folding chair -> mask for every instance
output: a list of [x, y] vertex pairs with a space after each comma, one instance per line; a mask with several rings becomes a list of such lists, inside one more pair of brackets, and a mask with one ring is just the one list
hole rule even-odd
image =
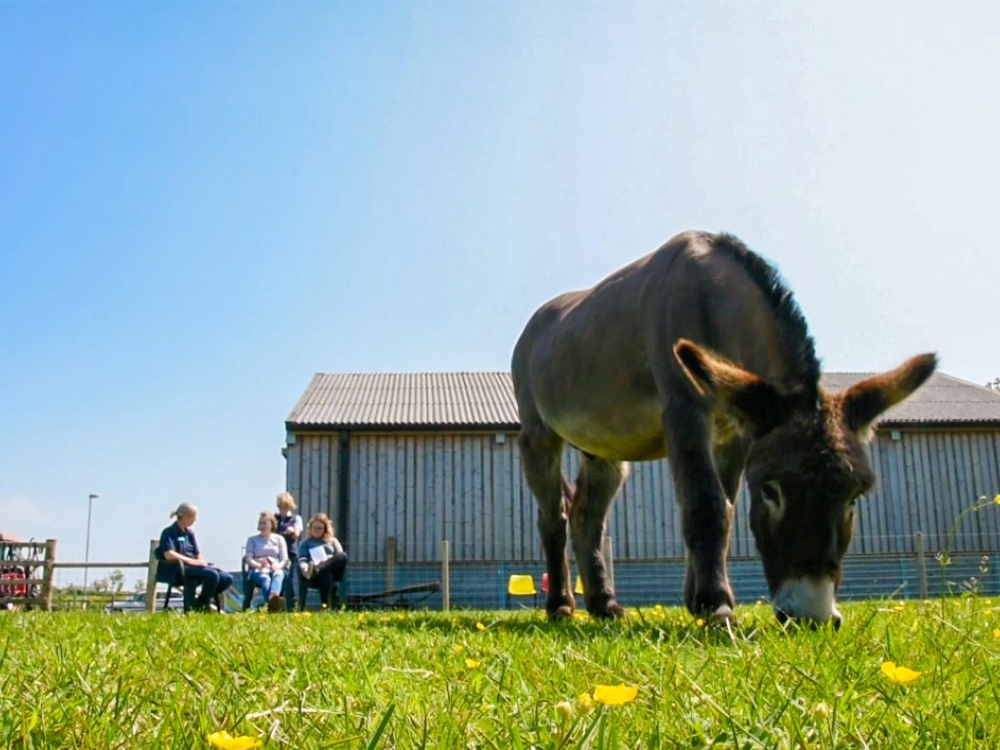
[[[163, 611], [168, 613], [170, 599], [174, 589], [180, 590], [184, 599], [183, 611], [186, 613], [190, 610], [195, 597], [193, 589], [189, 591], [185, 586], [185, 567], [183, 563], [166, 561], [159, 546], [154, 549], [154, 557], [157, 561], [155, 578], [158, 583], [164, 583], [167, 587], [164, 600]], [[218, 611], [223, 613], [223, 594], [218, 594], [215, 598], [215, 604]]]
[[258, 587], [256, 583], [250, 578], [250, 572], [245, 557], [241, 561], [241, 571], [243, 582], [243, 594], [242, 611], [250, 609], [255, 592]]
[[529, 596], [533, 596], [533, 603], [537, 608], [537, 591], [535, 587], [534, 580], [531, 575], [516, 574], [512, 574], [509, 579], [507, 592], [508, 597]]

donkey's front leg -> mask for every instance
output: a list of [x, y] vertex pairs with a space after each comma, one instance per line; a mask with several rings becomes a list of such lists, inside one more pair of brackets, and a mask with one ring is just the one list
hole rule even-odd
[[726, 561], [729, 538], [731, 507], [715, 467], [711, 450], [711, 430], [708, 418], [699, 404], [689, 399], [675, 397], [664, 411], [664, 425], [668, 454], [677, 497], [681, 508], [682, 526], [688, 553], [687, 572], [685, 586], [685, 604], [691, 613], [718, 621], [728, 621], [732, 618], [735, 601], [728, 579]]

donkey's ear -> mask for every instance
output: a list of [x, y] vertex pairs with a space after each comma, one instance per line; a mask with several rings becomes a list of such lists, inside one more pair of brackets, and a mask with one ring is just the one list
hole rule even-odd
[[937, 365], [937, 356], [931, 352], [914, 357], [895, 369], [867, 379], [850, 387], [841, 396], [845, 421], [849, 429], [858, 434], [866, 433], [871, 424], [886, 410], [909, 396], [927, 380], [935, 370]]
[[784, 400], [774, 388], [754, 374], [685, 339], [679, 339], [674, 347], [674, 354], [687, 376], [699, 393], [721, 400], [760, 431], [766, 428]]

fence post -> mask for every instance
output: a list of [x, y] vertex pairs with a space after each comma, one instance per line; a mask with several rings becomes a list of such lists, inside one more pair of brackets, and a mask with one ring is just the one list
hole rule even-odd
[[442, 566], [442, 610], [446, 612], [450, 610], [450, 561], [449, 542], [444, 539], [441, 544]]
[[397, 554], [397, 539], [393, 536], [388, 536], [386, 542], [386, 577], [385, 590], [392, 590], [396, 589], [395, 578]]
[[55, 557], [57, 541], [53, 539], [47, 539], [45, 545], [45, 560], [43, 570], [43, 574], [42, 597], [44, 602], [45, 611], [52, 611], [53, 584]]
[[923, 534], [919, 531], [915, 533], [915, 541], [920, 593], [921, 599], [927, 599], [929, 596], [929, 592], [925, 557], [924, 550]]
[[610, 536], [605, 536], [603, 548], [605, 564], [610, 586], [614, 589], [615, 587], [614, 562], [613, 551], [613, 543]]
[[158, 562], [154, 554], [159, 542], [158, 538], [150, 541], [149, 549], [148, 568], [146, 590], [146, 613], [152, 613], [155, 611], [156, 597], [156, 578]]

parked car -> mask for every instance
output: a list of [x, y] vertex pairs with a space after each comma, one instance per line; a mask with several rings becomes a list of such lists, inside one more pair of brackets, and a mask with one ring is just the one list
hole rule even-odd
[[[146, 612], [146, 594], [142, 592], [131, 595], [125, 599], [112, 602], [105, 606], [105, 612], [113, 614], [136, 613]], [[183, 610], [183, 594], [179, 591], [174, 591], [169, 602], [169, 609], [179, 611]], [[163, 612], [166, 596], [166, 591], [156, 591], [155, 611]]]

